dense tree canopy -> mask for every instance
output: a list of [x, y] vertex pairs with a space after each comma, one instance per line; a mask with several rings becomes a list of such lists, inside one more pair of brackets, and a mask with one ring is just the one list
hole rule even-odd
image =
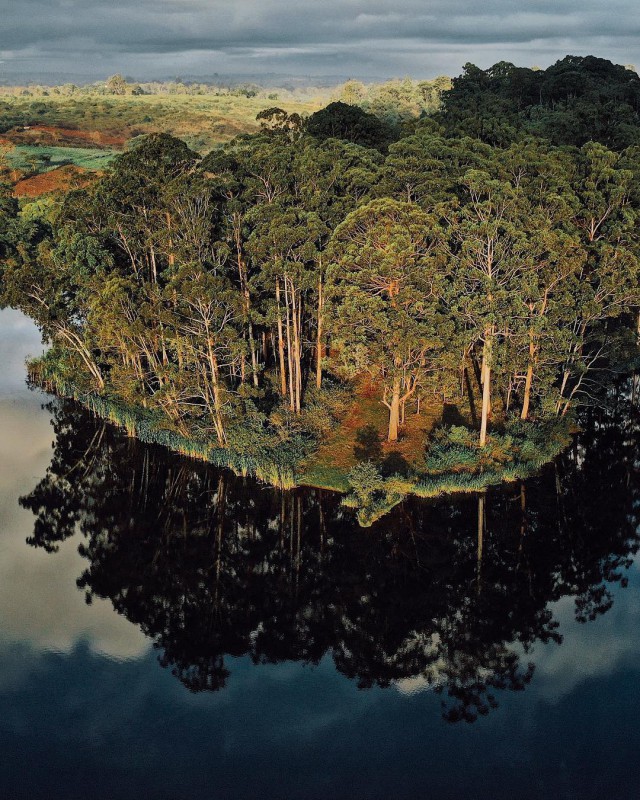
[[485, 70], [467, 63], [461, 76], [454, 79], [452, 89], [444, 92], [441, 119], [448, 131], [457, 134], [461, 132], [492, 144], [504, 144], [526, 133], [543, 137], [558, 145], [565, 144], [580, 146], [590, 141], [598, 141], [617, 151], [640, 142], [640, 77], [633, 70], [593, 56], [568, 56], [545, 70], [521, 68], [507, 62], [500, 62]]
[[366, 378], [388, 411], [388, 441], [401, 438], [408, 405], [459, 404], [465, 424], [478, 429], [481, 448], [512, 416], [536, 424], [595, 396], [608, 369], [627, 368], [638, 355], [640, 176], [637, 142], [640, 80], [633, 72], [597, 59], [569, 57], [546, 71], [523, 70], [502, 63], [485, 72], [469, 65], [448, 94], [438, 124], [426, 121], [392, 144], [389, 129], [374, 116], [344, 103], [332, 104], [303, 123], [274, 108], [264, 111], [262, 132], [239, 138], [201, 158], [180, 141], [162, 133], [146, 137], [115, 159], [110, 170], [89, 188], [20, 209], [6, 191], [0, 192], [0, 257], [3, 273], [2, 300], [31, 314], [54, 347], [44, 367], [65, 381], [143, 409], [179, 435], [214, 442], [221, 448], [284, 447], [303, 455], [344, 415], [344, 391], [356, 391]]

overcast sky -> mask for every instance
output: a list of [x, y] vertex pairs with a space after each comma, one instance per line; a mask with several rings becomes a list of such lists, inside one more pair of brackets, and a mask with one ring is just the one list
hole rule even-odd
[[39, 73], [65, 73], [100, 78], [119, 71], [140, 79], [181, 75], [244, 74], [276, 73], [294, 75], [385, 77], [409, 75], [421, 77], [458, 73], [468, 60], [484, 68], [502, 59], [521, 65], [545, 67], [567, 54], [601, 56], [623, 64], [640, 63], [640, 18], [636, 0], [398, 0], [104, 0], [0, 0], [0, 78]]

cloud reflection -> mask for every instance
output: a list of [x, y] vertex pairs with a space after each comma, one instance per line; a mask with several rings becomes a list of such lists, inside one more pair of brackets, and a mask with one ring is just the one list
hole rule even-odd
[[[18, 498], [29, 491], [44, 474], [50, 461], [53, 436], [49, 413], [39, 408], [45, 397], [27, 389], [24, 379], [24, 361], [28, 354], [38, 352], [39, 334], [33, 325], [16, 311], [0, 311], [0, 652], [5, 652], [17, 643], [39, 650], [70, 652], [80, 640], [86, 641], [92, 650], [117, 659], [137, 658], [146, 653], [150, 646], [145, 636], [135, 627], [115, 613], [107, 601], [97, 601], [91, 606], [86, 605], [83, 594], [76, 586], [76, 580], [84, 566], [74, 541], [63, 544], [57, 554], [50, 555], [27, 546], [25, 540], [33, 531], [33, 515], [18, 506]], [[11, 666], [3, 656], [0, 678]]]

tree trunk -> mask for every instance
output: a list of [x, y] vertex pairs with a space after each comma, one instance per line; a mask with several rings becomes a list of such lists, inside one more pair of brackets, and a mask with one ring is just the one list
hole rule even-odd
[[288, 382], [289, 384], [289, 405], [291, 411], [295, 411], [293, 363], [292, 352], [291, 319], [290, 303], [288, 281], [286, 275], [284, 280], [285, 294], [285, 312], [286, 310], [285, 325], [287, 350]]
[[248, 334], [251, 359], [253, 382], [255, 388], [259, 387], [257, 354], [254, 335], [253, 326], [251, 321], [248, 321]]
[[222, 414], [222, 406], [220, 394], [219, 375], [219, 371], [218, 362], [210, 336], [207, 340], [207, 346], [210, 370], [211, 372], [211, 382], [214, 404], [214, 423], [219, 443], [223, 446], [226, 442], [226, 438]]
[[525, 383], [523, 405], [521, 415], [521, 420], [527, 420], [529, 412], [531, 392], [533, 378], [535, 351], [535, 346], [532, 333], [530, 333], [529, 352], [529, 359]]
[[322, 366], [323, 354], [322, 350], [323, 322], [323, 302], [324, 304], [322, 278], [320, 276], [318, 284], [318, 303], [317, 326], [316, 357], [316, 386], [319, 390], [322, 385]]
[[105, 389], [105, 382], [99, 368], [92, 357], [88, 349], [78, 334], [60, 324], [56, 327], [58, 332], [80, 356], [92, 376], [96, 381], [100, 390]]
[[276, 277], [276, 299], [278, 312], [277, 319], [278, 345], [278, 351], [280, 374], [280, 390], [282, 398], [287, 396], [287, 378], [284, 352], [285, 350], [283, 328], [281, 313], [280, 292], [280, 281]]
[[251, 299], [248, 281], [247, 271], [242, 252], [241, 229], [241, 224], [238, 215], [234, 215], [234, 236], [236, 248], [236, 257], [241, 291], [243, 298], [243, 307], [248, 336], [248, 341], [250, 352], [253, 383], [256, 388], [259, 386], [257, 357], [253, 327], [250, 317], [251, 311]]
[[484, 447], [486, 443], [487, 435], [488, 417], [490, 412], [491, 382], [491, 362], [492, 336], [490, 332], [487, 332], [483, 349], [483, 362], [484, 372], [482, 376], [483, 393], [482, 394], [482, 408], [480, 438], [480, 446]]
[[528, 366], [525, 383], [523, 405], [521, 413], [521, 420], [527, 420], [528, 418], [530, 403], [531, 389], [533, 377], [533, 364], [530, 362]]
[[301, 413], [302, 376], [301, 371], [301, 301], [299, 297], [296, 297], [296, 291], [292, 281], [290, 281], [291, 300], [292, 304], [293, 330], [293, 350], [294, 382], [294, 409], [296, 413]]
[[559, 396], [556, 405], [556, 415], [559, 415], [561, 410], [564, 399], [564, 392], [568, 382], [570, 375], [569, 369], [564, 371], [562, 383], [559, 392]]
[[175, 264], [175, 254], [173, 251], [173, 241], [171, 233], [172, 227], [171, 213], [168, 210], [165, 215], [167, 227], [168, 232], [169, 230], [168, 247], [169, 245], [168, 261], [169, 267], [173, 267]]
[[400, 421], [400, 408], [401, 402], [400, 398], [401, 384], [400, 377], [396, 377], [394, 380], [391, 401], [388, 405], [389, 409], [389, 418], [388, 441], [393, 442], [397, 441]]

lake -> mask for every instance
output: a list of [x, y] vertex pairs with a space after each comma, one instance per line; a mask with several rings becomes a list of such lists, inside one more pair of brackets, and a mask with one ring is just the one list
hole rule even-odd
[[361, 529], [337, 496], [314, 489], [283, 493], [130, 439], [72, 404], [55, 400], [25, 386], [25, 356], [42, 351], [38, 333], [21, 314], [6, 309], [0, 315], [0, 794], [7, 798], [163, 798], [487, 798], [636, 798], [638, 789], [634, 765], [640, 743], [640, 421], [622, 386], [607, 408], [585, 411], [576, 444], [536, 479], [475, 495], [404, 503], [369, 529]]

